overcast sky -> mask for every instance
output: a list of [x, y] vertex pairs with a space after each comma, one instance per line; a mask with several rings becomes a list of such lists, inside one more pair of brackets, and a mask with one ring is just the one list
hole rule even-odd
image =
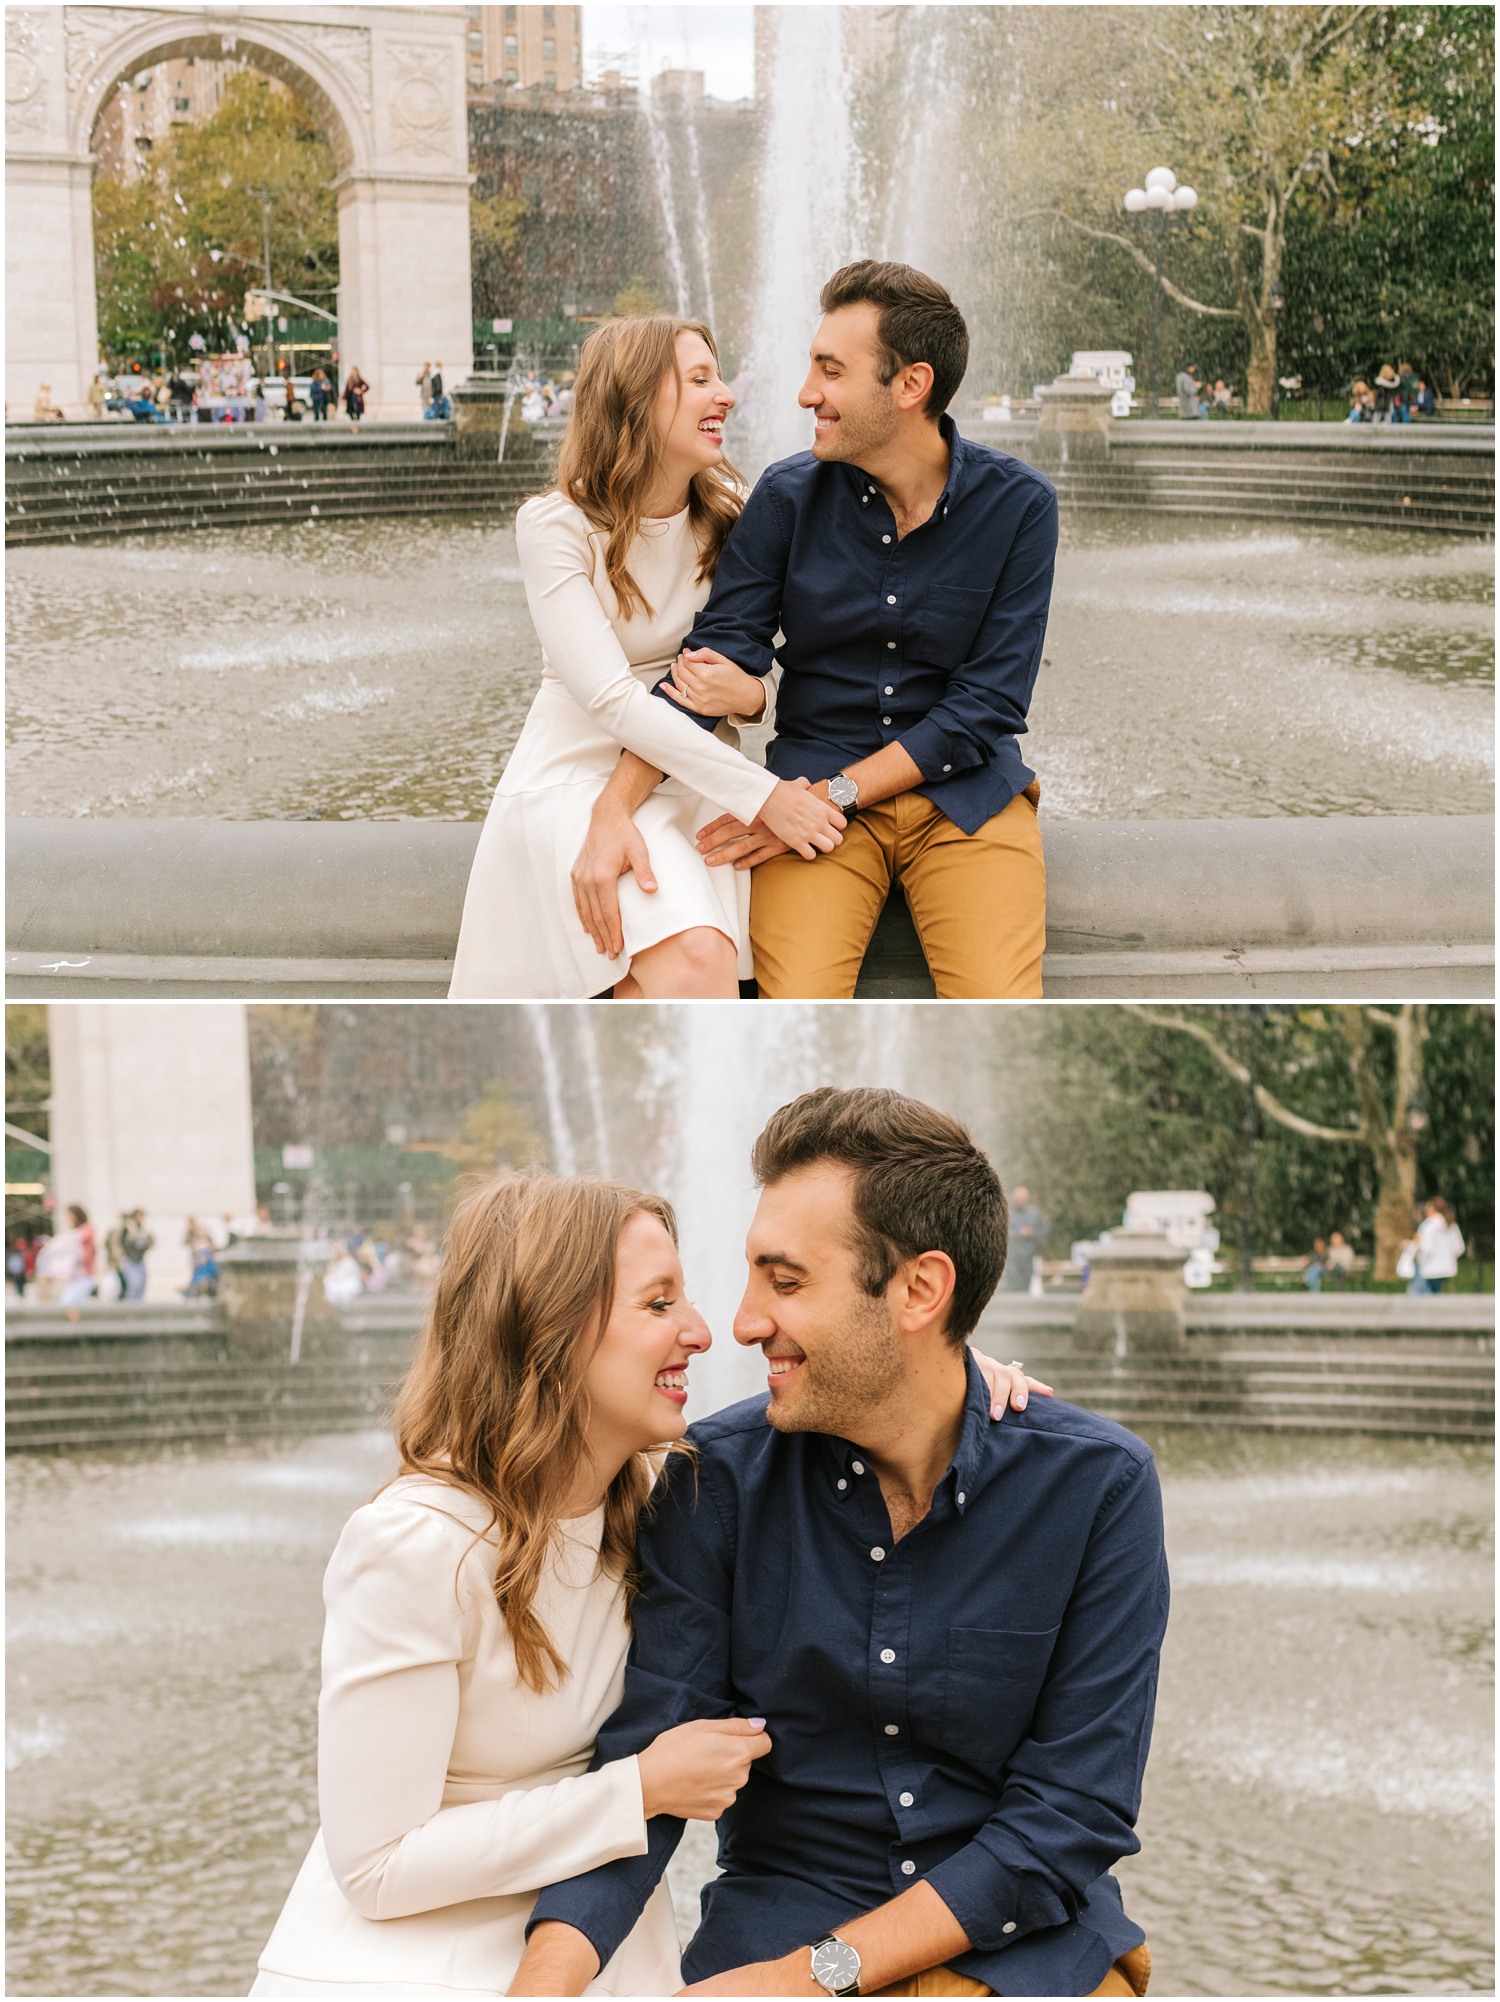
[[643, 81], [666, 67], [704, 70], [708, 94], [727, 100], [751, 96], [754, 89], [753, 6], [734, 4], [662, 5], [583, 5], [585, 77], [591, 79], [628, 51], [635, 51], [634, 69]]

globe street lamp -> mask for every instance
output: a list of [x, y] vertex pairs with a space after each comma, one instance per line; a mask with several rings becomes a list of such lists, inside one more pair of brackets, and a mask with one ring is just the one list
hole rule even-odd
[[1192, 212], [1198, 205], [1196, 190], [1179, 184], [1173, 170], [1167, 167], [1155, 167], [1146, 175], [1144, 188], [1132, 188], [1123, 196], [1123, 207], [1130, 214], [1148, 213], [1151, 217], [1154, 237], [1155, 269], [1147, 415], [1159, 416], [1158, 391], [1158, 373], [1162, 287], [1161, 271], [1163, 239], [1167, 216], [1176, 212]]

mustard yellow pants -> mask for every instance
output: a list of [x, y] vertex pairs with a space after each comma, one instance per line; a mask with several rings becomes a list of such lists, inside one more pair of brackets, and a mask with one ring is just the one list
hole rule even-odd
[[788, 853], [753, 870], [750, 927], [756, 979], [763, 999], [851, 998], [869, 942], [893, 882], [902, 886], [939, 997], [961, 999], [1038, 998], [1042, 994], [1041, 969], [1045, 937], [1045, 866], [1037, 814], [1037, 782], [970, 836], [915, 791], [857, 812], [838, 849], [810, 863]]
[[[945, 1965], [922, 1972], [874, 1993], [883, 1996], [951, 1997], [955, 1996], [978, 1997], [999, 1993]], [[1143, 1943], [1117, 1960], [1103, 1981], [1091, 1994], [1098, 1996], [1146, 1996], [1152, 1964], [1149, 1946]]]

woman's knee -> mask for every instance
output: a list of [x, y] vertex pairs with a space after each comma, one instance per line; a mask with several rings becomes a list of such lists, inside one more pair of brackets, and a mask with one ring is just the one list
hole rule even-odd
[[645, 995], [655, 998], [734, 998], [738, 995], [736, 949], [726, 934], [707, 926], [686, 930], [635, 956], [630, 971]]

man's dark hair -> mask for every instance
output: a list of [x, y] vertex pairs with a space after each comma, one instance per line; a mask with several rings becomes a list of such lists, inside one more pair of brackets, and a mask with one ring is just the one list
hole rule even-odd
[[897, 262], [862, 260], [841, 268], [823, 287], [819, 305], [825, 314], [865, 302], [878, 307], [879, 380], [888, 385], [901, 368], [917, 362], [927, 363], [934, 373], [923, 411], [934, 420], [946, 409], [966, 373], [969, 351], [968, 329], [961, 313], [942, 284], [913, 267]]
[[852, 1169], [853, 1247], [859, 1281], [872, 1298], [882, 1296], [901, 1263], [928, 1251], [942, 1251], [953, 1261], [956, 1276], [946, 1333], [959, 1346], [973, 1330], [1002, 1277], [1007, 1252], [1008, 1216], [1005, 1196], [994, 1169], [957, 1121], [921, 1102], [890, 1090], [822, 1088], [804, 1094], [774, 1114], [753, 1146], [752, 1169], [760, 1186], [772, 1185], [797, 1170], [827, 1161]]

